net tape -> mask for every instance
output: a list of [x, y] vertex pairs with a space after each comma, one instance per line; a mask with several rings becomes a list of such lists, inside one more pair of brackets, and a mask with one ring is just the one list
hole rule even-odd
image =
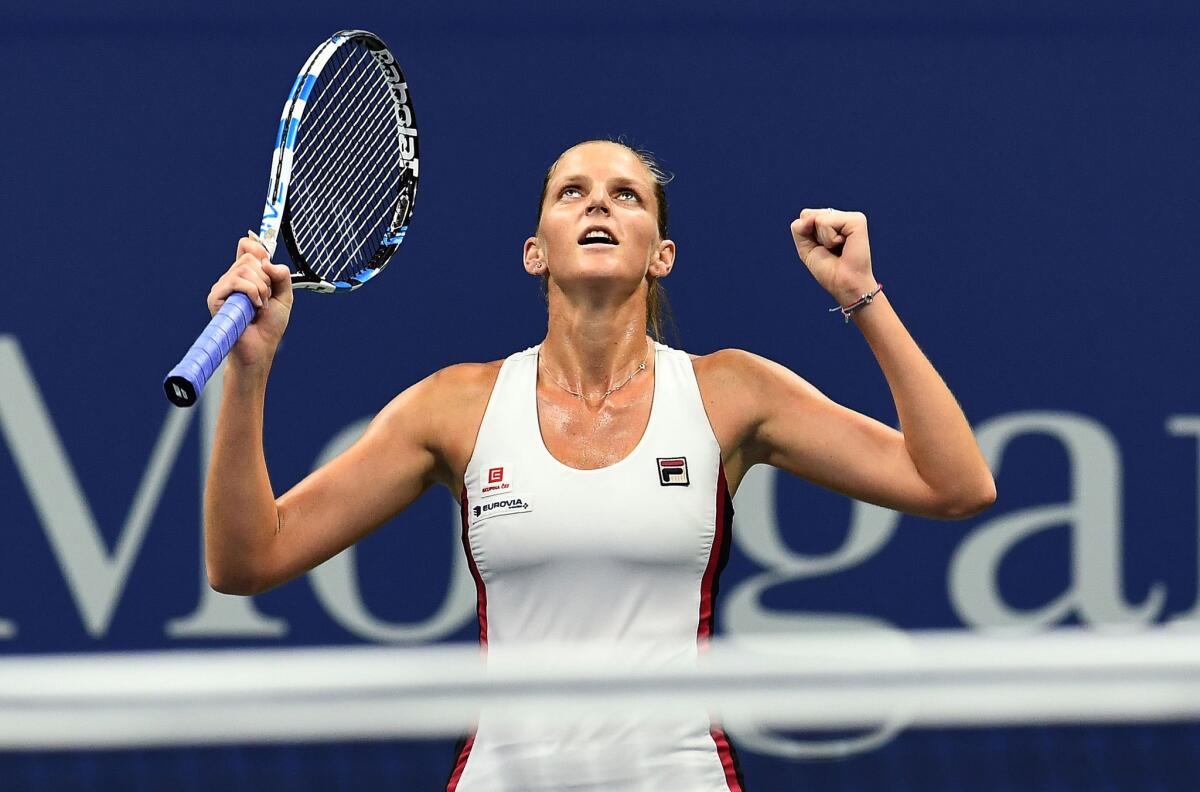
[[578, 714], [671, 717], [704, 708], [733, 728], [739, 723], [776, 728], [873, 728], [885, 723], [922, 727], [1175, 721], [1200, 719], [1200, 631], [1164, 628], [1137, 633], [1069, 631], [1022, 637], [958, 632], [739, 637], [713, 640], [694, 663], [674, 668], [637, 666], [637, 648], [547, 644], [492, 650], [486, 665], [475, 645], [183, 651], [0, 657], [0, 749], [88, 748], [457, 736], [471, 729], [484, 708], [490, 717], [539, 723], [568, 722]]

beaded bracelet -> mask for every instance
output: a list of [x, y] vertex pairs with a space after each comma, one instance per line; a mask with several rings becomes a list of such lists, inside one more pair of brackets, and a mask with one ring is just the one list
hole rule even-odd
[[833, 308], [829, 309], [829, 312], [840, 311], [844, 317], [846, 324], [850, 321], [851, 314], [871, 303], [876, 295], [882, 290], [883, 286], [880, 281], [874, 290], [868, 293], [862, 294], [859, 299], [851, 305], [843, 307], [839, 305]]

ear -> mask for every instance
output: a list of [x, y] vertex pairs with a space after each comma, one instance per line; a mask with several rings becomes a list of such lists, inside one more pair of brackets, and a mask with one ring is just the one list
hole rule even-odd
[[676, 246], [674, 242], [668, 239], [660, 242], [656, 253], [650, 264], [648, 271], [649, 275], [656, 278], [666, 277], [672, 270], [676, 255]]
[[537, 237], [528, 237], [524, 244], [524, 267], [527, 273], [531, 275], [538, 276], [544, 275], [548, 272], [546, 259], [539, 241]]

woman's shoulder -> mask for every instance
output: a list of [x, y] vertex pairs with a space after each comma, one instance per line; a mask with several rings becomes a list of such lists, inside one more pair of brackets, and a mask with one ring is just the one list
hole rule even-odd
[[465, 362], [452, 364], [436, 371], [427, 378], [441, 388], [465, 388], [469, 389], [484, 387], [489, 390], [496, 380], [503, 365], [509, 360], [537, 352], [538, 347], [534, 346], [514, 353], [505, 358], [482, 362]]
[[430, 378], [445, 386], [468, 386], [482, 381], [493, 380], [497, 377], [502, 366], [505, 361], [502, 359], [485, 362], [464, 362], [449, 365], [433, 373]]
[[493, 361], [484, 363], [460, 363], [447, 366], [434, 372], [397, 394], [381, 412], [381, 417], [420, 415], [436, 421], [440, 416], [459, 414], [476, 402], [486, 403], [504, 361]]
[[784, 393], [798, 386], [811, 387], [790, 369], [763, 356], [742, 349], [726, 348], [704, 355], [693, 356], [692, 362], [698, 384], [707, 403], [721, 404], [740, 413], [751, 417], [759, 414], [763, 408], [778, 399]]
[[738, 348], [726, 348], [702, 355], [688, 353], [691, 360], [698, 379], [714, 379], [726, 383], [732, 383], [756, 376], [766, 366], [773, 365], [769, 360], [753, 353]]
[[504, 361], [497, 360], [481, 363], [460, 363], [447, 366], [434, 372], [401, 393], [381, 412], [380, 419], [385, 427], [415, 439], [420, 445], [433, 453], [438, 462], [438, 479], [456, 493], [492, 391]]
[[421, 404], [432, 413], [451, 413], [461, 416], [463, 409], [478, 405], [480, 417], [505, 363], [521, 356], [537, 353], [537, 346], [513, 353], [506, 358], [482, 362], [463, 362], [450, 365], [433, 372], [404, 393], [412, 393]]

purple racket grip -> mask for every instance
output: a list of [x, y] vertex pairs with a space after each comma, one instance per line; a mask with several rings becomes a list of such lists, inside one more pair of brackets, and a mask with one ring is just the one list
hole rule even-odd
[[191, 407], [199, 398], [207, 382], [245, 330], [255, 315], [255, 308], [247, 296], [236, 291], [223, 304], [177, 366], [168, 373], [163, 384], [168, 399], [174, 404], [181, 407]]

